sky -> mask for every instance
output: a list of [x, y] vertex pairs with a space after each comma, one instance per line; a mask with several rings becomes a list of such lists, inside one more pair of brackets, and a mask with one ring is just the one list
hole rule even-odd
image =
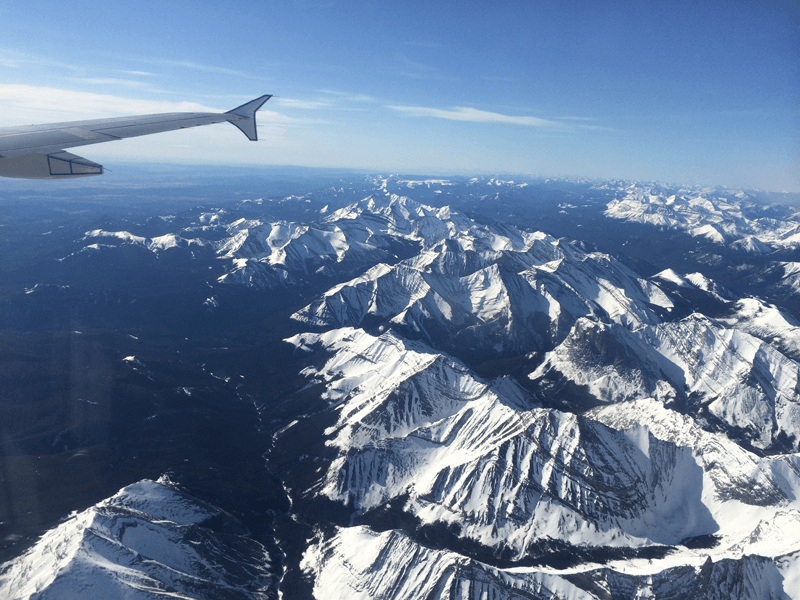
[[657, 181], [664, 183], [800, 192], [800, 4], [799, 0], [541, 1], [537, 0], [447, 1], [368, 0], [150, 1], [85, 0], [75, 3], [29, 0], [0, 2], [0, 126], [179, 111], [226, 111], [265, 93], [275, 95], [258, 114], [259, 143], [249, 143], [235, 127], [223, 124], [80, 148], [80, 154], [113, 169], [115, 163], [290, 165], [347, 168], [428, 175], [507, 174]]

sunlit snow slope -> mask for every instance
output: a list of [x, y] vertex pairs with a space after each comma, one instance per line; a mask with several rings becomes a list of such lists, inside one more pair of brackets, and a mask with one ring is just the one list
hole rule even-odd
[[264, 599], [274, 597], [277, 581], [276, 568], [266, 549], [259, 543], [246, 537], [223, 531], [226, 518], [218, 509], [200, 502], [174, 488], [167, 480], [144, 480], [124, 488], [112, 497], [80, 513], [71, 515], [60, 525], [46, 534], [24, 556], [0, 566], [0, 589], [5, 598], [29, 598], [58, 600], [69, 598], [107, 600], [113, 598], [147, 599], [176, 598], [231, 599], [235, 598]]

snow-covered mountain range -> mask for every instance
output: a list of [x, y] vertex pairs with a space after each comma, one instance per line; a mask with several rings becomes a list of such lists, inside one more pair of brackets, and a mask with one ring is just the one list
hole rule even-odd
[[[482, 382], [463, 365], [415, 342], [405, 342], [388, 333], [377, 338], [355, 329], [296, 336], [290, 342], [307, 351], [321, 345], [334, 353], [320, 370], [307, 370], [306, 375], [324, 383], [339, 420], [325, 431], [328, 445], [339, 451], [316, 487], [308, 491], [342, 503], [370, 522], [370, 513], [392, 506], [419, 519], [418, 529], [444, 525], [468, 556], [496, 566], [535, 563], [557, 550], [585, 557], [579, 572], [590, 572], [593, 580], [604, 563], [628, 576], [630, 585], [643, 592], [649, 580], [678, 564], [695, 565], [697, 578], [706, 559], [747, 561], [749, 555], [773, 557], [776, 567], [799, 551], [800, 505], [796, 502], [800, 469], [797, 454], [762, 458], [740, 447], [723, 434], [707, 432], [691, 418], [654, 399], [622, 401], [578, 415], [545, 407], [511, 381]], [[319, 545], [305, 559], [321, 581], [333, 576], [326, 571], [363, 559], [360, 545], [343, 544], [334, 558], [329, 555], [331, 540], [320, 534]], [[524, 571], [514, 567], [515, 577], [534, 587], [546, 571], [528, 565]], [[418, 546], [412, 553], [424, 552], [425, 540], [382, 535], [381, 543]], [[452, 583], [427, 574], [423, 596]], [[330, 591], [320, 583], [319, 596], [347, 597], [341, 582]], [[369, 568], [353, 588], [372, 585]], [[375, 551], [383, 562], [396, 550], [385, 547]], [[710, 542], [695, 550], [691, 541], [705, 538]], [[338, 573], [347, 582], [356, 573]], [[641, 552], [648, 548], [664, 552], [653, 555]], [[451, 577], [446, 568], [438, 577]]]
[[[378, 265], [353, 280], [337, 285], [292, 317], [326, 332], [300, 334], [288, 340], [301, 351], [327, 352], [327, 361], [303, 372], [315, 384], [322, 384], [337, 422], [324, 431], [327, 446], [337, 451], [316, 485], [306, 491], [348, 506], [368, 526], [388, 511], [413, 517], [413, 531], [373, 533], [363, 526], [319, 534], [303, 563], [316, 575], [318, 597], [353, 597], [365, 591], [399, 597], [495, 593], [498, 579], [541, 596], [606, 597], [593, 588], [623, 586], [635, 594], [673, 594], [689, 585], [720, 593], [740, 588], [742, 597], [768, 597], [782, 588], [781, 578], [793, 578], [800, 510], [797, 502], [800, 426], [796, 329], [780, 310], [753, 298], [727, 300], [702, 276], [666, 276], [673, 285], [691, 286], [732, 306], [719, 321], [699, 313], [672, 319], [673, 300], [658, 284], [665, 276], [644, 280], [613, 258], [543, 235], [474, 224], [454, 235], [449, 227], [442, 241], [426, 239], [421, 254], [393, 265]], [[488, 382], [444, 350], [477, 344], [485, 357], [527, 353], [529, 385], [506, 378]], [[448, 547], [469, 557], [466, 580], [455, 574], [445, 554], [416, 561], [418, 554], [432, 552], [425, 528], [441, 528]], [[559, 550], [582, 565], [567, 571], [575, 580], [541, 568]], [[388, 584], [372, 575], [406, 559], [414, 575]], [[677, 564], [683, 565], [681, 589], [669, 586]], [[753, 587], [745, 573], [758, 563], [760, 585]], [[368, 544], [381, 567], [366, 562], [361, 544]], [[736, 562], [737, 579], [731, 582], [730, 561]], [[480, 563], [493, 574], [472, 572]], [[724, 584], [713, 571], [724, 566]]]
[[[75, 597], [90, 587], [99, 596], [233, 598], [305, 598], [569, 598], [573, 599], [800, 598], [800, 324], [790, 308], [754, 292], [754, 267], [728, 260], [743, 276], [720, 283], [707, 271], [650, 263], [642, 274], [630, 257], [536, 229], [536, 222], [503, 223], [430, 201], [461, 189], [445, 180], [381, 179], [363, 199], [304, 210], [297, 220], [255, 214], [254, 206], [205, 209], [138, 229], [86, 228], [53, 268], [67, 271], [100, 254], [112, 265], [143, 256], [168, 272], [173, 263], [197, 276], [206, 304], [193, 318], [235, 323], [216, 338], [205, 328], [196, 343], [152, 353], [196, 365], [257, 409], [265, 470], [281, 481], [287, 504], [260, 510], [267, 534], [250, 532], [231, 514], [165, 480], [133, 482], [115, 495], [69, 516], [19, 556], [0, 566], [0, 589], [15, 597]], [[789, 208], [761, 206], [745, 194], [615, 184], [603, 190], [603, 217], [609, 228], [635, 222], [665, 238], [679, 231], [718, 247], [723, 259], [758, 256], [772, 290], [795, 287], [795, 213]], [[235, 320], [248, 298], [286, 297], [270, 318]], [[463, 185], [520, 193], [522, 183], [474, 180]], [[20, 302], [42, 302], [47, 283], [28, 287]], [[153, 378], [125, 363], [138, 382]], [[138, 360], [148, 348], [133, 334]], [[209, 468], [203, 467], [198, 489], [206, 489]], [[236, 359], [218, 362], [238, 344]], [[263, 334], [274, 347], [258, 345]], [[559, 201], [570, 211], [583, 206]]]

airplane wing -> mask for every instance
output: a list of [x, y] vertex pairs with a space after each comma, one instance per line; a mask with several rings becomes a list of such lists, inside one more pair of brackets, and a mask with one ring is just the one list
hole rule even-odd
[[21, 178], [44, 179], [70, 178], [103, 174], [103, 166], [65, 151], [64, 149], [139, 136], [223, 122], [230, 122], [243, 132], [252, 142], [257, 140], [255, 113], [273, 95], [264, 95], [225, 113], [170, 113], [4, 128], [0, 128], [0, 176]]

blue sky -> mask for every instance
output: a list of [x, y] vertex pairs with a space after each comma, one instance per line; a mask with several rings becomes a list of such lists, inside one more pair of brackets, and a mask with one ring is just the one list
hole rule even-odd
[[800, 5], [796, 0], [608, 1], [377, 2], [371, 1], [148, 2], [47, 2], [0, 2], [0, 126], [181, 110], [226, 110], [264, 93], [276, 94], [259, 115], [260, 143], [250, 145], [234, 127], [220, 125], [89, 147], [82, 155], [105, 164], [135, 161], [217, 164], [279, 164], [370, 169], [419, 174], [499, 173], [655, 180], [669, 183], [719, 185], [800, 192]]

